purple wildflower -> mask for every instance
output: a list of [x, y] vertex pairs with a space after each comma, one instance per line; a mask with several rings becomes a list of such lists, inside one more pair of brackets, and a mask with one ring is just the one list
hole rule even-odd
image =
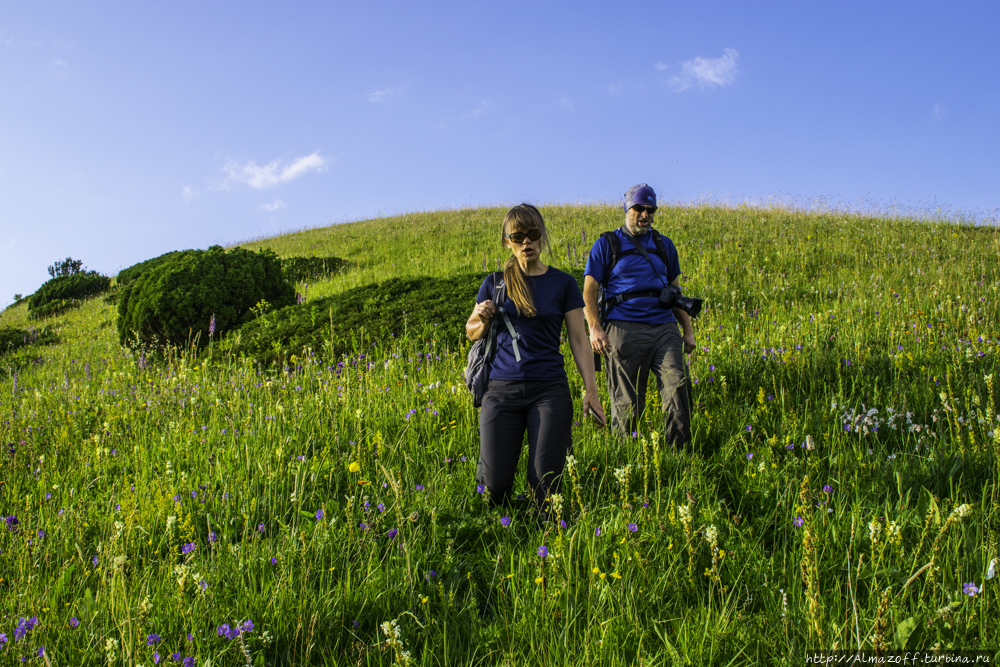
[[197, 546], [195, 542], [191, 542], [183, 545], [182, 548], [182, 554], [188, 554], [194, 551]]
[[272, 557], [270, 560], [270, 561], [272, 565], [276, 565], [278, 561], [276, 557]]
[[540, 557], [544, 558], [548, 556], [549, 554], [547, 547], [543, 545], [538, 548], [537, 552]]
[[509, 516], [505, 516], [500, 519], [501, 526], [502, 525], [505, 527], [509, 526], [511, 522], [511, 520]]
[[69, 623], [69, 624], [72, 628], [76, 628], [79, 624], [79, 620], [75, 616], [70, 618]]
[[751, 452], [747, 452], [746, 457], [747, 460], [751, 460], [753, 457], [753, 453]]
[[322, 509], [318, 509], [315, 514], [317, 520], [323, 519], [324, 513]]
[[595, 537], [599, 537], [601, 534], [601, 530], [598, 526], [595, 530]]
[[153, 634], [148, 635], [146, 645], [150, 646], [154, 645], [162, 640], [161, 636], [155, 633], [151, 633]]
[[486, 486], [482, 484], [478, 484], [476, 488], [476, 492], [480, 494], [484, 493]]
[[633, 533], [638, 531], [638, 526], [634, 523], [629, 523], [627, 528], [629, 532]]
[[387, 533], [387, 537], [390, 539], [395, 539], [398, 533], [398, 529], [394, 528], [391, 528]]
[[804, 523], [804, 519], [800, 516], [796, 516], [794, 520], [793, 519], [793, 524], [797, 527], [801, 527]]
[[825, 485], [824, 485], [822, 490], [826, 493], [828, 494], [832, 493], [833, 489], [832, 485], [827, 484]]

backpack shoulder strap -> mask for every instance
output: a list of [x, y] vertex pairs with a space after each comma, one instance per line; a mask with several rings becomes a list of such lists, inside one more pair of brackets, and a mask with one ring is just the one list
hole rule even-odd
[[611, 253], [611, 262], [604, 267], [604, 284], [607, 284], [611, 272], [617, 264], [621, 255], [621, 243], [615, 231], [609, 231], [601, 234], [601, 238], [605, 239], [608, 242]]
[[495, 288], [493, 301], [496, 307], [496, 312], [491, 321], [490, 330], [490, 338], [488, 352], [493, 349], [494, 342], [496, 338], [498, 328], [497, 323], [498, 319], [502, 319], [512, 339], [512, 346], [516, 361], [520, 363], [521, 359], [519, 351], [518, 340], [521, 338], [514, 328], [503, 305], [507, 299], [506, 290], [506, 285], [501, 273], [497, 272], [494, 276], [495, 281], [499, 275], [499, 283]]
[[669, 254], [661, 235], [654, 229], [651, 230], [656, 252], [660, 257], [666, 267], [669, 267]]

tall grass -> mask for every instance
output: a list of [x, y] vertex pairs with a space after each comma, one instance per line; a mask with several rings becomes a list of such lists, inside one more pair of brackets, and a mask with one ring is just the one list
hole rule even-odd
[[[659, 210], [656, 227], [678, 244], [685, 292], [709, 300], [696, 328], [699, 349], [690, 357], [696, 400], [691, 451], [663, 447], [655, 391], [638, 438], [625, 440], [586, 424], [574, 425], [574, 463], [566, 475], [557, 520], [539, 530], [526, 501], [492, 510], [474, 487], [478, 418], [460, 381], [465, 349], [409, 338], [330, 359], [317, 350], [294, 350], [294, 369], [273, 373], [212, 348], [198, 357], [180, 350], [155, 366], [116, 345], [113, 309], [97, 299], [55, 321], [60, 343], [0, 359], [3, 368], [0, 524], [0, 660], [72, 665], [144, 664], [191, 658], [190, 664], [245, 665], [797, 664], [807, 648], [996, 647], [998, 633], [996, 580], [985, 579], [997, 551], [1000, 426], [995, 394], [1000, 239], [994, 227], [758, 208], [680, 207]], [[334, 255], [350, 261], [351, 269], [308, 288], [311, 299], [393, 276], [438, 276], [487, 267], [501, 259], [498, 208], [407, 215], [307, 231], [247, 244], [288, 255]], [[597, 234], [622, 222], [616, 207], [544, 207], [556, 267], [579, 268]], [[0, 325], [25, 323], [21, 305], [0, 315]], [[565, 349], [573, 394], [583, 390]], [[472, 310], [473, 294], [456, 309]]]

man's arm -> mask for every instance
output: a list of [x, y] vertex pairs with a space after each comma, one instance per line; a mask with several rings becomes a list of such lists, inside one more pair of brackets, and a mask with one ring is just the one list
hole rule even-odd
[[[684, 340], [685, 353], [689, 354], [695, 350], [696, 346], [691, 319], [688, 313], [678, 308], [671, 309], [681, 326]], [[670, 284], [679, 287], [679, 278], [675, 278]]]
[[598, 299], [599, 283], [589, 274], [584, 276], [584, 297], [585, 307], [584, 311], [590, 332], [590, 343], [594, 353], [603, 354], [610, 349], [609, 341], [600, 321], [600, 317], [598, 305]]

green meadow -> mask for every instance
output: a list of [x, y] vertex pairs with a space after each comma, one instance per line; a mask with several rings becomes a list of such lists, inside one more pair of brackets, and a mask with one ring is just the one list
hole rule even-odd
[[[57, 317], [30, 321], [24, 303], [0, 313], [0, 327], [17, 327], [38, 339], [0, 359], [0, 664], [91, 665], [799, 665], [809, 649], [991, 649], [1000, 645], [1000, 579], [993, 578], [1000, 526], [1000, 417], [995, 386], [1000, 328], [1000, 236], [995, 226], [838, 212], [698, 205], [660, 208], [654, 225], [678, 245], [685, 293], [706, 299], [689, 362], [694, 388], [693, 444], [683, 452], [662, 445], [655, 390], [638, 434], [625, 438], [580, 420], [573, 430], [574, 452], [548, 526], [539, 529], [527, 500], [492, 509], [474, 484], [479, 422], [461, 378], [468, 346], [460, 326], [404, 327], [393, 337], [352, 324], [349, 349], [330, 344], [283, 350], [278, 366], [234, 351], [225, 333], [202, 352], [182, 347], [147, 358], [118, 345], [115, 306], [99, 296]], [[442, 278], [494, 270], [503, 258], [499, 228], [505, 208], [418, 213], [307, 230], [239, 244], [292, 256], [339, 257], [347, 262], [335, 275], [305, 286], [305, 307], [329, 296], [356, 300], [359, 310], [379, 309], [377, 284], [393, 278]], [[594, 239], [623, 222], [619, 206], [542, 206], [553, 245], [547, 263], [579, 275]], [[462, 322], [474, 304], [474, 289], [452, 305]], [[567, 345], [563, 347], [574, 396], [583, 392]], [[517, 492], [528, 495], [522, 469]]]

